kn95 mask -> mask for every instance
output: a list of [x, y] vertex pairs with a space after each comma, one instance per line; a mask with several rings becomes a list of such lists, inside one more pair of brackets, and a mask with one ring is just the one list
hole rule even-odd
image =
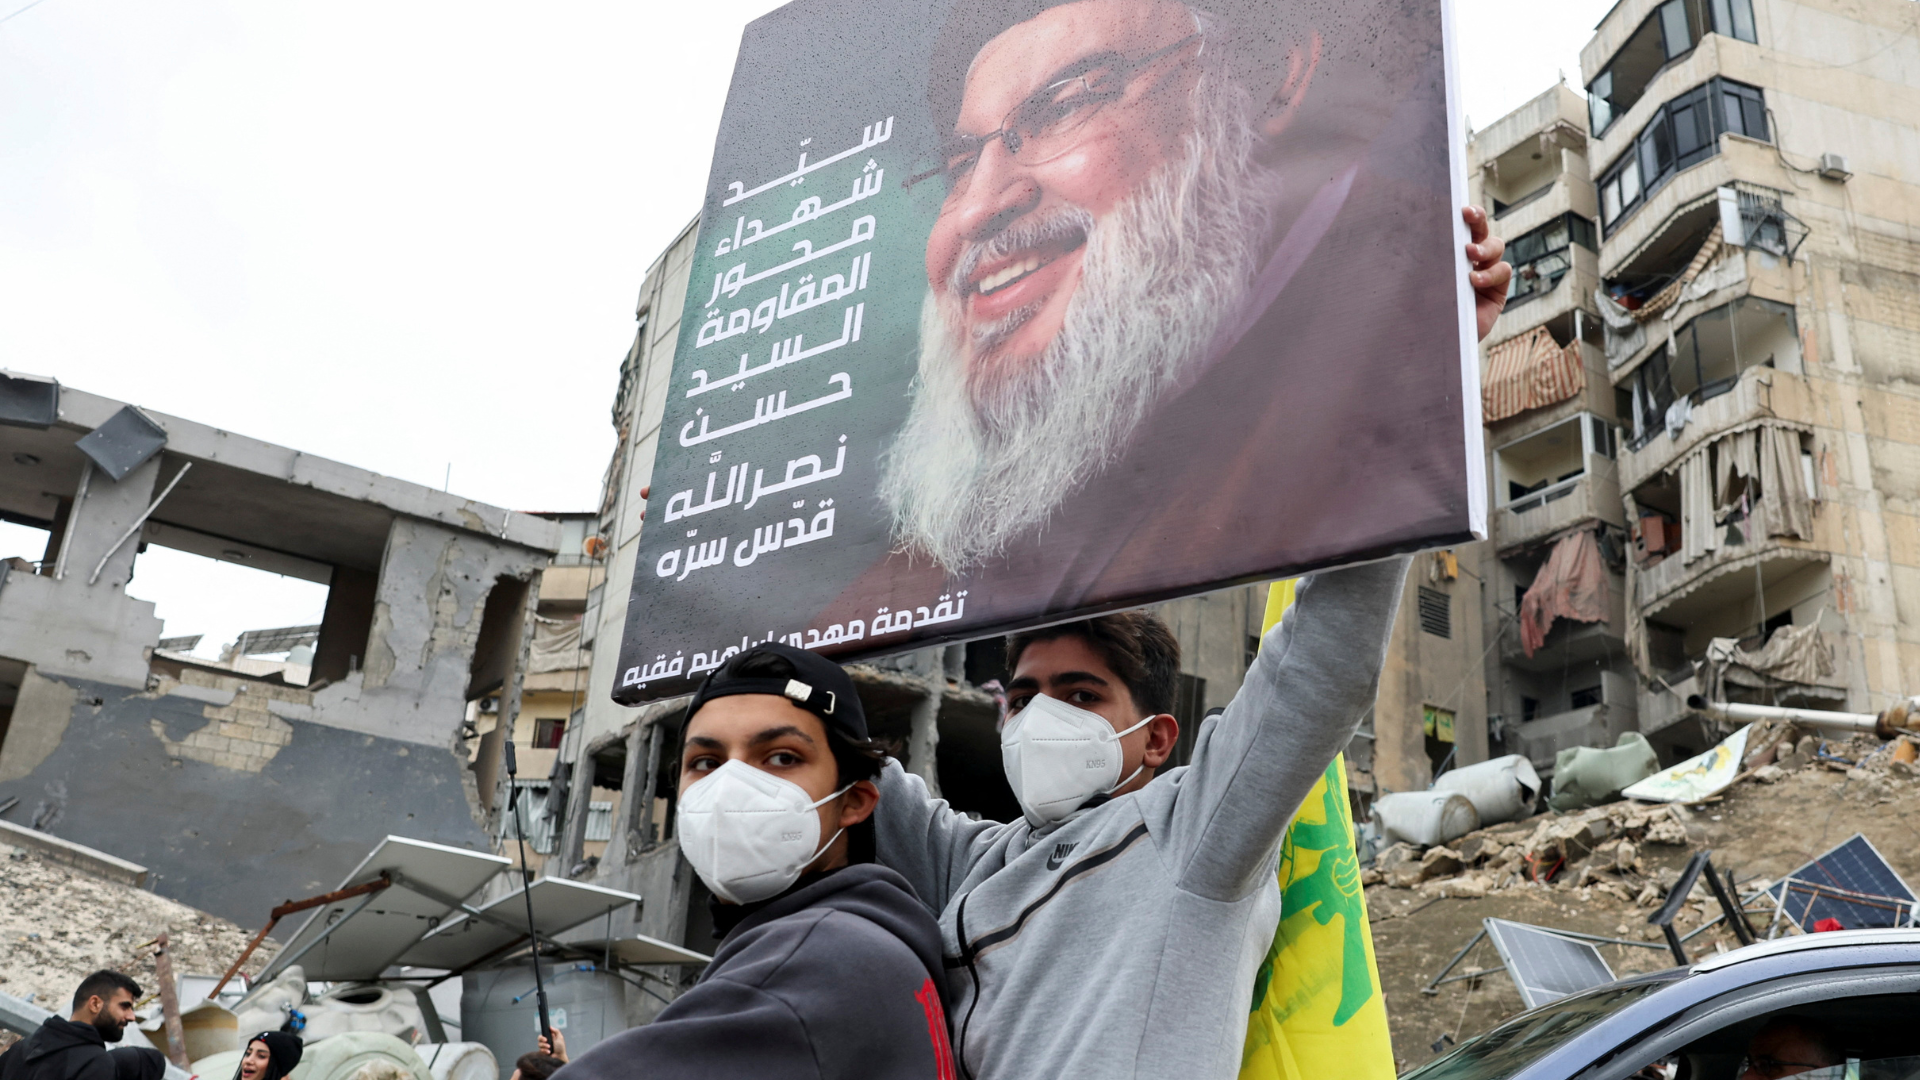
[[1144, 762], [1123, 779], [1120, 774], [1123, 758], [1120, 739], [1150, 722], [1152, 715], [1119, 732], [1101, 715], [1040, 694], [1009, 720], [1002, 733], [1001, 748], [1006, 776], [1028, 822], [1036, 828], [1066, 818], [1094, 796], [1109, 793], [1131, 781], [1144, 767]]
[[676, 821], [681, 850], [706, 886], [720, 899], [741, 905], [773, 897], [787, 890], [845, 829], [821, 844], [818, 807], [849, 790], [851, 784], [817, 801], [794, 782], [732, 759], [689, 787], [680, 800]]

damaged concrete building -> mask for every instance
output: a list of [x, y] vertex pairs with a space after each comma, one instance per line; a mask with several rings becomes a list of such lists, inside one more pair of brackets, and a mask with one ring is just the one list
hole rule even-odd
[[[508, 716], [517, 711], [544, 570], [561, 541], [563, 523], [491, 506], [25, 375], [0, 372], [0, 518], [45, 532], [45, 548], [0, 563], [0, 804], [6, 817], [150, 867], [154, 891], [251, 926], [279, 901], [329, 889], [388, 832], [489, 851], [503, 732], [482, 739], [466, 724], [469, 703], [496, 694]], [[290, 679], [286, 664], [212, 663], [162, 645], [154, 604], [127, 594], [145, 550], [169, 548], [326, 586], [324, 617], [311, 630], [307, 669]]]
[[[1515, 276], [1507, 307], [1482, 346], [1483, 406], [1492, 510], [1488, 540], [1470, 553], [1481, 584], [1478, 613], [1486, 637], [1487, 745], [1501, 753], [1524, 753], [1542, 774], [1551, 773], [1557, 752], [1572, 746], [1609, 746], [1622, 731], [1638, 730], [1636, 681], [1626, 655], [1625, 526], [1618, 477], [1618, 423], [1593, 293], [1599, 282], [1598, 203], [1590, 172], [1586, 101], [1560, 84], [1475, 134], [1469, 143], [1470, 188], [1506, 239]], [[1544, 602], [1571, 562], [1592, 604], [1574, 612], [1543, 609]]]
[[[1920, 687], [1920, 337], [1920, 44], [1912, 37], [1913, 5], [1902, 0], [1630, 0], [1612, 8], [1582, 52], [1586, 98], [1559, 85], [1471, 137], [1469, 191], [1492, 215], [1517, 273], [1506, 311], [1481, 348], [1492, 511], [1490, 540], [1461, 549], [1460, 568], [1477, 580], [1486, 696], [1484, 730], [1459, 722], [1458, 762], [1478, 761], [1470, 739], [1490, 753], [1524, 753], [1547, 775], [1557, 751], [1643, 733], [1669, 765], [1707, 748], [1722, 732], [1686, 705], [1687, 696], [1872, 714]], [[1417, 709], [1388, 709], [1384, 688], [1376, 726], [1401, 781], [1421, 781]]]

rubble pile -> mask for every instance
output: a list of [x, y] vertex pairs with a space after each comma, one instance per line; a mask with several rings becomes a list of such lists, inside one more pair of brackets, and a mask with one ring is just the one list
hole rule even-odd
[[[1623, 800], [1575, 811], [1553, 812], [1475, 830], [1447, 844], [1424, 848], [1400, 842], [1381, 850], [1363, 874], [1363, 883], [1415, 890], [1428, 897], [1480, 898], [1522, 885], [1578, 890], [1583, 901], [1598, 893], [1648, 909], [1659, 906], [1676, 877], [1671, 869], [1650, 869], [1643, 858], [1650, 845], [1689, 846], [1688, 827], [1698, 812], [1676, 803], [1648, 803]], [[1893, 801], [1904, 786], [1920, 781], [1920, 742], [1906, 735], [1886, 742], [1866, 733], [1841, 741], [1784, 725], [1760, 727], [1751, 738], [1737, 783], [1777, 784], [1804, 770], [1817, 769], [1845, 774], [1856, 799], [1865, 805]], [[1718, 803], [1725, 795], [1717, 795], [1699, 805]]]
[[1619, 899], [1649, 906], [1665, 893], [1659, 882], [1643, 871], [1640, 854], [1645, 844], [1686, 844], [1686, 810], [1676, 806], [1619, 802], [1572, 813], [1546, 815], [1478, 830], [1446, 845], [1421, 851], [1407, 844], [1396, 844], [1382, 852], [1365, 875], [1366, 882], [1419, 890], [1426, 895], [1476, 898], [1521, 884], [1564, 885], [1600, 891]]
[[[151, 993], [156, 989], [151, 941], [163, 930], [169, 931], [174, 974], [220, 974], [243, 950], [252, 933], [215, 916], [137, 888], [93, 876], [27, 850], [0, 844], [0, 992], [63, 1011], [79, 981], [95, 970], [108, 967], [127, 973]], [[269, 938], [250, 958], [243, 971], [251, 976], [261, 970], [278, 949]]]

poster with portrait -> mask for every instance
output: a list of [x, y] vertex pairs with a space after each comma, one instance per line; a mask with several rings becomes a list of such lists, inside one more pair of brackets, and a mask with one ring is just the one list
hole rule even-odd
[[680, 321], [614, 693], [629, 704], [687, 692], [724, 660], [760, 641], [783, 640], [847, 662], [1468, 539], [1485, 531], [1476, 360], [1465, 260], [1463, 125], [1453, 101], [1446, 0], [1070, 0], [797, 0], [746, 27], [714, 153], [685, 303]]

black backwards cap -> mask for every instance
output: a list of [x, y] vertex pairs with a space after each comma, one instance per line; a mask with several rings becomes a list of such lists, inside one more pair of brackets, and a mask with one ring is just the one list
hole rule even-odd
[[[691, 699], [681, 722], [682, 730], [701, 706], [716, 698], [740, 694], [762, 694], [781, 697], [818, 716], [829, 730], [857, 743], [869, 739], [864, 712], [852, 680], [840, 665], [811, 651], [769, 641], [746, 650], [709, 674]], [[743, 677], [734, 674], [750, 657], [772, 654], [791, 663], [798, 675], [791, 679]]]

